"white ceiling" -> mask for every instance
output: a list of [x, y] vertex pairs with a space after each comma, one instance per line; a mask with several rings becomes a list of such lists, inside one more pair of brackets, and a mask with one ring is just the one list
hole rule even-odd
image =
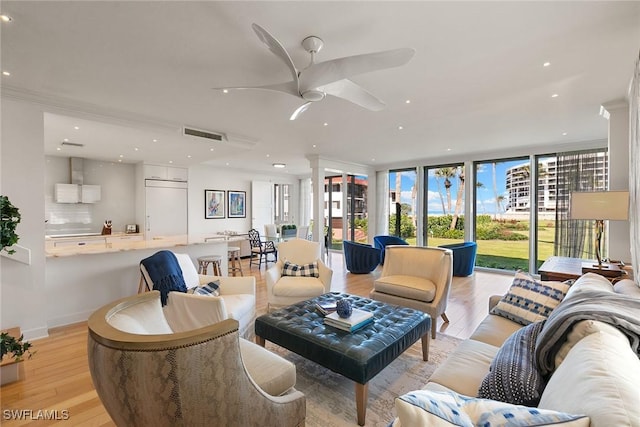
[[[483, 152], [545, 145], [551, 151], [564, 144], [607, 138], [607, 122], [599, 116], [600, 104], [625, 97], [640, 44], [640, 2], [479, 2], [337, 2], [274, 2], [187, 2], [3, 1], [0, 8], [14, 20], [2, 25], [2, 68], [12, 74], [2, 77], [2, 94], [34, 100], [52, 106], [45, 118], [45, 153], [107, 160], [140, 161], [189, 165], [200, 163], [272, 172], [272, 162], [286, 162], [285, 172], [298, 175], [311, 171], [306, 156], [311, 154], [376, 167], [457, 155], [463, 160]], [[388, 104], [382, 112], [371, 112], [334, 97], [313, 105], [294, 123], [287, 119], [302, 101], [286, 94], [258, 91], [237, 91], [226, 94], [211, 89], [215, 87], [273, 84], [289, 80], [288, 69], [258, 39], [250, 27], [255, 21], [280, 40], [300, 69], [310, 60], [299, 42], [308, 35], [320, 36], [326, 43], [317, 61], [401, 47], [414, 47], [417, 55], [403, 67], [356, 76], [352, 79]], [[228, 142], [213, 144], [180, 135], [183, 125], [226, 134]], [[64, 138], [85, 147], [57, 149]]]

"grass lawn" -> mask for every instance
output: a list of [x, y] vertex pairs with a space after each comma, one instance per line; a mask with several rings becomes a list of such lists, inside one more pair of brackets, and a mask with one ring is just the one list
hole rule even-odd
[[[476, 262], [476, 266], [512, 270], [519, 270], [528, 271], [529, 249], [529, 240], [514, 241], [500, 240], [477, 240], [478, 248]], [[538, 267], [548, 258], [553, 255], [553, 246], [555, 231], [552, 223], [552, 227], [539, 227], [538, 234]], [[438, 238], [431, 237], [428, 241], [428, 246], [438, 246], [440, 245], [461, 242], [461, 240]], [[416, 245], [416, 238], [408, 238], [407, 240], [411, 245]], [[528, 231], [517, 231], [522, 234], [528, 235]]]

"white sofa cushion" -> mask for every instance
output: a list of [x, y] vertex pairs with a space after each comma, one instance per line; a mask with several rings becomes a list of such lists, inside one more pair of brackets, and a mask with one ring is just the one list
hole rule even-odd
[[498, 426], [519, 427], [540, 426], [589, 427], [589, 418], [583, 415], [575, 415], [554, 411], [509, 404], [492, 400], [467, 397], [453, 392], [436, 392], [424, 390], [418, 390], [406, 394], [396, 399], [395, 404], [399, 422], [393, 426], [413, 427], [417, 426], [434, 427], [449, 427]]
[[489, 314], [486, 317], [474, 331], [470, 338], [474, 340], [483, 342], [498, 347], [502, 345], [504, 341], [516, 331], [522, 328], [522, 325], [500, 316]]
[[484, 378], [487, 374], [491, 363], [499, 349], [498, 347], [478, 341], [467, 339], [460, 344], [453, 353], [449, 355], [445, 362], [438, 367], [429, 379], [429, 382], [434, 382], [446, 387], [456, 392], [470, 396], [476, 396], [481, 383]]
[[311, 277], [304, 277], [282, 276], [273, 286], [273, 295], [284, 297], [306, 297], [305, 299], [320, 295], [326, 292], [324, 285], [319, 278]]
[[240, 349], [243, 363], [249, 375], [260, 388], [267, 393], [273, 396], [283, 395], [294, 387], [296, 382], [296, 368], [294, 364], [287, 360], [250, 341], [240, 338]]
[[571, 295], [577, 292], [586, 291], [603, 291], [614, 292], [613, 287], [609, 280], [602, 276], [594, 273], [587, 273], [576, 279], [576, 280], [567, 292], [567, 296]]
[[614, 292], [628, 295], [635, 298], [640, 298], [640, 286], [631, 279], [624, 279], [614, 284]]
[[631, 349], [627, 338], [621, 333], [596, 332], [585, 337], [576, 344], [550, 378], [539, 403], [539, 408], [588, 414], [591, 420], [591, 427], [640, 426], [640, 361]]

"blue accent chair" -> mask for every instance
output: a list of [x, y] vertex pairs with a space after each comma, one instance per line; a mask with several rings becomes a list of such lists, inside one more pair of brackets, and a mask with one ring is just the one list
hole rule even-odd
[[374, 236], [374, 247], [380, 249], [381, 251], [380, 264], [384, 264], [385, 247], [389, 245], [410, 245], [405, 240], [399, 237], [395, 236], [384, 235]]
[[381, 250], [368, 245], [346, 240], [342, 242], [347, 270], [355, 274], [366, 274], [371, 272], [380, 264]]
[[453, 275], [456, 276], [465, 277], [473, 274], [475, 263], [477, 248], [477, 243], [469, 241], [467, 242], [453, 244], [441, 245], [438, 247], [451, 249], [453, 253]]

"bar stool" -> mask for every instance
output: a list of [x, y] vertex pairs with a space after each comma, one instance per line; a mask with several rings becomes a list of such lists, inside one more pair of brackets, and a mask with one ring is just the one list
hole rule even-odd
[[212, 264], [213, 270], [213, 275], [218, 276], [222, 276], [221, 263], [222, 257], [219, 255], [211, 255], [209, 256], [203, 256], [197, 258], [199, 269], [199, 274], [207, 274], [209, 264]]
[[243, 276], [243, 272], [240, 257], [240, 247], [232, 246], [228, 246], [228, 256], [230, 260], [231, 264], [228, 270], [233, 276], [236, 276], [236, 272], [239, 271], [241, 276]]

